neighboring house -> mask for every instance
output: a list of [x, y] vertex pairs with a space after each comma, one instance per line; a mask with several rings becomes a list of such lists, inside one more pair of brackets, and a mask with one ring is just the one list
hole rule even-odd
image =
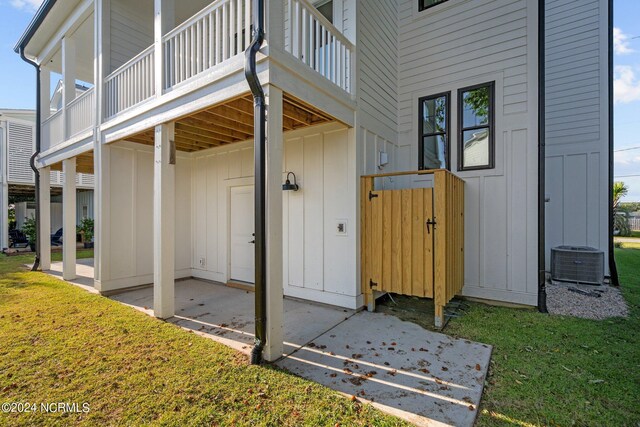
[[[361, 175], [445, 167], [464, 181], [464, 271], [453, 272], [464, 280], [463, 295], [536, 306], [551, 246], [588, 244], [609, 253], [610, 65], [608, 60], [611, 6], [606, 0], [559, 0], [540, 2], [525, 0], [394, 0], [386, 1], [328, 0], [313, 5], [306, 0], [278, 0], [265, 2], [265, 41], [257, 57], [256, 73], [245, 62], [259, 0], [137, 1], [114, 0], [46, 1], [15, 48], [39, 66], [41, 87], [49, 89], [51, 72], [62, 73], [62, 109], [52, 114], [42, 111], [42, 138], [37, 163], [43, 175], [62, 161], [65, 172], [96, 172], [96, 213], [95, 288], [104, 293], [154, 282], [155, 314], [162, 319], [173, 315], [174, 278], [192, 277], [222, 282], [252, 282], [266, 264], [266, 289], [255, 298], [267, 297], [267, 359], [281, 354], [281, 300], [283, 295], [356, 309], [368, 303], [373, 279], [361, 276], [361, 237], [370, 231], [361, 225]], [[266, 207], [253, 205], [263, 180], [254, 180], [254, 146], [260, 147], [259, 124], [266, 126]], [[376, 185], [388, 189], [434, 186], [430, 177], [380, 177]], [[266, 120], [260, 121], [260, 102], [255, 107], [246, 77], [258, 80], [266, 95]], [[260, 243], [263, 229], [253, 229], [264, 210], [265, 259], [255, 259], [254, 240]], [[64, 180], [64, 206], [75, 206], [75, 181]], [[64, 252], [64, 278], [75, 277], [75, 253]], [[48, 216], [49, 182], [41, 185], [43, 216]], [[94, 86], [80, 94], [63, 90], [79, 81]], [[286, 178], [300, 185], [300, 191], [281, 191]], [[546, 175], [539, 159], [546, 139]], [[538, 207], [548, 198], [545, 220]], [[41, 94], [42, 106], [49, 101], [46, 89]], [[543, 109], [537, 101], [546, 93]], [[43, 254], [43, 269], [50, 265]]]
[[[34, 175], [30, 165], [30, 159], [35, 149], [35, 111], [30, 110], [0, 109], [0, 199], [2, 208], [0, 212], [0, 249], [9, 247], [8, 234], [8, 209], [10, 201], [15, 204], [17, 229], [21, 229], [24, 219], [34, 213], [34, 206], [29, 206], [28, 200], [33, 200], [35, 196]], [[93, 175], [78, 174], [76, 178], [80, 201], [78, 206], [77, 223], [84, 217], [93, 217]], [[57, 195], [61, 194], [62, 188], [62, 173], [58, 171], [50, 171], [50, 180], [55, 203]], [[61, 208], [59, 204], [52, 206], [51, 233], [61, 227]]]

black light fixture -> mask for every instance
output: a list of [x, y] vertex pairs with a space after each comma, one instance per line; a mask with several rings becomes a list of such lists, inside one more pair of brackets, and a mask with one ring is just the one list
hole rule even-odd
[[[288, 172], [286, 179], [286, 181], [282, 186], [283, 191], [288, 191], [292, 190], [293, 191], [297, 191], [299, 190], [299, 186], [296, 182], [296, 177], [294, 173], [292, 172]], [[289, 179], [290, 174], [291, 175], [293, 176], [293, 185]]]

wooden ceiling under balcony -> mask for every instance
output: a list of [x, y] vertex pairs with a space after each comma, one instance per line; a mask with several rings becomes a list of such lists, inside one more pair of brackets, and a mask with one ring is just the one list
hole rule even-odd
[[[253, 138], [253, 100], [251, 95], [245, 95], [176, 120], [175, 131], [176, 150], [187, 152], [193, 152], [238, 142], [249, 140]], [[333, 117], [285, 93], [283, 93], [283, 131], [288, 131], [324, 123], [335, 121]], [[93, 152], [89, 151], [76, 157], [76, 168], [78, 173], [94, 174], [93, 161]], [[127, 138], [127, 141], [148, 145], [154, 145], [154, 128]], [[50, 166], [52, 170], [62, 170], [62, 162]]]
[[[252, 139], [253, 135], [253, 100], [251, 95], [245, 95], [176, 120], [175, 129], [175, 142], [177, 151], [193, 152]], [[288, 131], [319, 124], [334, 121], [335, 119], [315, 107], [309, 105], [285, 93], [283, 97], [283, 131]], [[150, 129], [144, 132], [126, 138], [126, 140], [147, 145], [154, 145], [154, 130]]]

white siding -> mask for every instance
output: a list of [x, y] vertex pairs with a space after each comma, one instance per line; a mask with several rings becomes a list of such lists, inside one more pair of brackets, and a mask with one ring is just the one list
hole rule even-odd
[[358, 100], [360, 120], [371, 130], [393, 141], [397, 132], [398, 76], [398, 3], [392, 0], [383, 2], [367, 2], [358, 6], [357, 42], [359, 63], [358, 68]]
[[[104, 289], [114, 289], [152, 283], [153, 275], [153, 157], [152, 147], [126, 143], [114, 145], [111, 151], [110, 168], [110, 203], [108, 207], [111, 222], [110, 227], [110, 283], [103, 283]], [[190, 158], [178, 154], [176, 168], [176, 238], [175, 259], [176, 277], [190, 277], [191, 217]]]
[[[287, 191], [283, 193], [284, 222], [283, 226], [284, 276], [285, 294], [341, 306], [356, 308], [360, 291], [357, 279], [355, 254], [356, 248], [356, 218], [351, 207], [355, 198], [355, 186], [349, 178], [355, 160], [351, 155], [354, 142], [349, 141], [350, 130], [335, 124], [289, 132], [285, 135], [284, 172], [293, 171], [301, 188], [298, 192]], [[232, 186], [253, 185], [253, 148], [251, 143], [242, 143], [195, 153], [193, 161], [192, 183], [192, 199], [193, 242], [192, 271], [194, 276], [226, 283], [229, 279], [228, 234], [229, 222], [229, 193]], [[338, 219], [347, 221], [347, 236], [337, 235], [336, 228]]]
[[111, 27], [110, 31], [111, 61], [111, 71], [115, 70], [148, 47], [153, 43], [153, 34], [154, 30], [153, 17], [153, 1], [147, 0], [132, 2], [124, 0], [115, 0], [111, 2]]
[[546, 229], [547, 269], [550, 261], [550, 248], [560, 245], [587, 245], [603, 250], [607, 258], [608, 210], [608, 158], [607, 55], [607, 0], [555, 0], [546, 2], [545, 66], [546, 70], [546, 192], [549, 201], [546, 207]]
[[[463, 293], [470, 296], [535, 305], [537, 292], [537, 118], [536, 90], [537, 78], [537, 3], [524, 0], [492, 0], [484, 1], [452, 0], [419, 13], [416, 0], [399, 0], [398, 147], [394, 166], [400, 170], [416, 170], [418, 166], [418, 98], [442, 92], [451, 92], [450, 155], [453, 172], [465, 180], [465, 285]], [[466, 86], [495, 81], [495, 169], [457, 172], [457, 90]]]

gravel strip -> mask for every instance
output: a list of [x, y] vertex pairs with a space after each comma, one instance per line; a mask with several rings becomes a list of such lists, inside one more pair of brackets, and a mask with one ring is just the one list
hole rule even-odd
[[[619, 289], [611, 286], [600, 286], [580, 285], [560, 283], [547, 284], [547, 308], [551, 314], [566, 315], [589, 319], [601, 320], [613, 317], [628, 317], [628, 307]], [[575, 292], [569, 291], [569, 288], [576, 288], [587, 291], [602, 291], [599, 298], [580, 294]]]

